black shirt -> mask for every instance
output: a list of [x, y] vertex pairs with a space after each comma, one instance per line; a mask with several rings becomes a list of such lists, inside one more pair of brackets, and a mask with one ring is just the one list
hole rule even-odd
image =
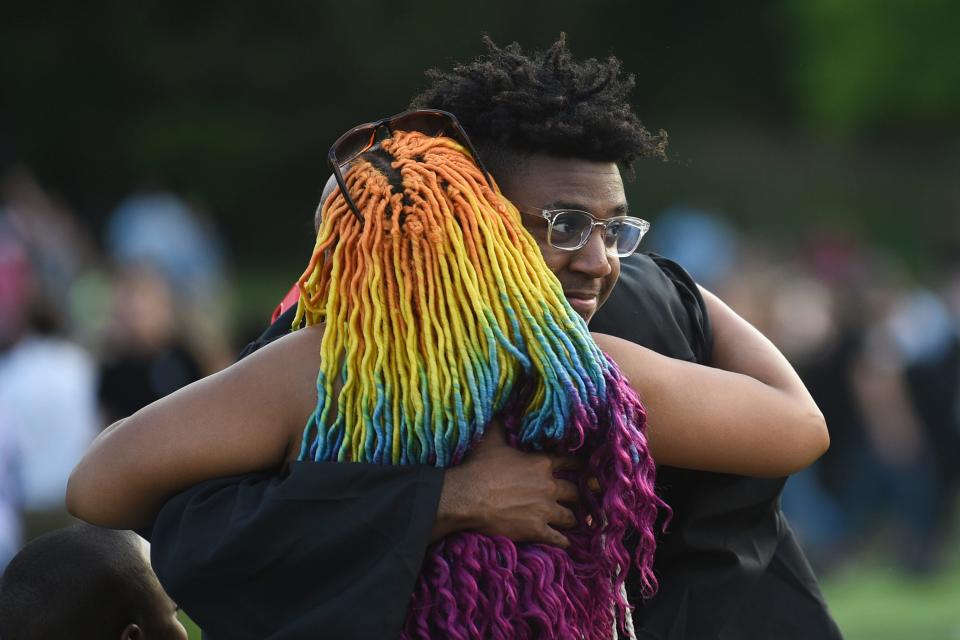
[[200, 365], [186, 347], [176, 342], [156, 351], [141, 351], [129, 350], [116, 352], [101, 365], [98, 392], [98, 398], [109, 423], [130, 415], [149, 404], [201, 378]]
[[[829, 640], [842, 637], [830, 615], [812, 571], [780, 509], [779, 498], [786, 479], [753, 478], [659, 466], [657, 473], [658, 494], [673, 508], [673, 518], [665, 534], [659, 534], [654, 569], [659, 581], [659, 590], [652, 600], [636, 603], [635, 624], [639, 638], [662, 639], [781, 640], [806, 639]], [[711, 365], [712, 333], [702, 298], [690, 276], [678, 264], [655, 255], [650, 259], [624, 259], [621, 277], [610, 298], [591, 323], [591, 329], [624, 338], [669, 356]]]

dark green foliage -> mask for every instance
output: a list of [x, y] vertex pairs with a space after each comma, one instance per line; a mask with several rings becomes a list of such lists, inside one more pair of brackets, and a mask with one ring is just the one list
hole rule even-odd
[[[519, 40], [527, 50], [547, 48], [564, 30], [578, 59], [618, 56], [637, 83], [629, 98], [645, 125], [671, 132], [671, 156], [685, 162], [718, 131], [730, 145], [722, 150], [732, 168], [772, 163], [749, 158], [757, 149], [736, 143], [738, 130], [775, 141], [798, 129], [806, 136], [836, 135], [857, 154], [874, 155], [864, 141], [897, 147], [906, 139], [923, 155], [928, 145], [941, 155], [960, 130], [960, 84], [954, 80], [960, 41], [949, 32], [960, 20], [960, 5], [941, 0], [872, 4], [801, 0], [663, 3], [494, 0], [476, 4], [363, 0], [336, 3], [256, 2], [252, 0], [205, 3], [159, 1], [86, 3], [9, 0], [0, 7], [0, 162], [24, 161], [37, 171], [42, 182], [62, 194], [89, 223], [98, 224], [141, 176], [160, 176], [179, 191], [200, 200], [224, 228], [240, 262], [269, 261], [288, 254], [289, 264], [299, 264], [309, 248], [310, 217], [327, 175], [324, 155], [337, 135], [354, 124], [398, 112], [427, 84], [424, 71], [470, 60], [483, 53], [482, 32], [501, 44]], [[724, 183], [718, 198], [735, 217], [758, 218], [771, 208], [739, 197], [757, 177], [744, 175], [743, 183]], [[708, 187], [689, 174], [682, 189], [659, 196], [668, 202]], [[302, 250], [284, 251], [294, 237], [303, 237]], [[768, 146], [790, 156], [795, 149], [772, 142]], [[275, 231], [261, 234], [266, 218]]]

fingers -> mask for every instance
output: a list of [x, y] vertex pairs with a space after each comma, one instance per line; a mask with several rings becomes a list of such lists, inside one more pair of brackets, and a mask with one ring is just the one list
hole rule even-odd
[[564, 529], [570, 529], [576, 527], [576, 520], [575, 516], [571, 510], [562, 506], [557, 504], [550, 515], [549, 522], [550, 525]]
[[531, 542], [539, 542], [559, 547], [565, 549], [569, 548], [570, 543], [566, 536], [549, 526], [544, 526], [537, 537], [537, 540], [531, 540]]
[[576, 457], [572, 456], [566, 456], [550, 454], [549, 457], [552, 463], [553, 471], [570, 470], [577, 470], [582, 469], [584, 465], [583, 461]]
[[587, 480], [587, 485], [589, 490], [594, 493], [600, 493], [600, 486], [598, 478], [594, 477], [589, 477]]
[[575, 514], [569, 509], [557, 504], [549, 519], [549, 526], [545, 525], [539, 530], [538, 540], [536, 541], [556, 546], [565, 549], [569, 548], [570, 542], [566, 536], [554, 528], [571, 529], [577, 525]]
[[557, 486], [556, 495], [556, 501], [563, 503], [576, 503], [580, 501], [580, 493], [576, 484], [566, 480], [556, 479], [555, 481]]

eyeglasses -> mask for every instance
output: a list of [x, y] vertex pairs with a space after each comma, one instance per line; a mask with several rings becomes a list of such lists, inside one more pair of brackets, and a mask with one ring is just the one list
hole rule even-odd
[[328, 161], [340, 190], [357, 219], [363, 224], [364, 218], [356, 204], [350, 196], [341, 170], [362, 154], [375, 147], [379, 140], [379, 133], [385, 129], [390, 135], [397, 131], [415, 131], [434, 136], [446, 136], [455, 140], [467, 148], [487, 180], [492, 185], [489, 173], [481, 161], [475, 148], [464, 130], [454, 115], [443, 110], [419, 109], [404, 112], [378, 121], [359, 125], [340, 136], [330, 149], [328, 155]]
[[548, 222], [547, 241], [552, 247], [566, 251], [576, 251], [585, 246], [596, 226], [602, 229], [604, 244], [608, 255], [626, 257], [633, 253], [650, 227], [650, 223], [639, 218], [628, 216], [619, 216], [603, 220], [599, 220], [588, 212], [571, 209], [548, 210], [518, 206], [518, 210], [522, 213], [543, 218]]

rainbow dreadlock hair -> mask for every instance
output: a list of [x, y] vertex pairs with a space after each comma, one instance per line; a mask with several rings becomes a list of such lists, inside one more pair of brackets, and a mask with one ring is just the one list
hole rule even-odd
[[[511, 445], [526, 449], [573, 453], [585, 459], [585, 469], [575, 477], [583, 496], [569, 550], [470, 533], [452, 535], [429, 547], [404, 627], [403, 638], [613, 638], [615, 629], [630, 634], [630, 614], [623, 587], [628, 568], [637, 565], [644, 594], [656, 588], [651, 566], [654, 547], [653, 526], [660, 503], [653, 491], [654, 468], [643, 433], [645, 411], [619, 370], [595, 345], [584, 322], [567, 304], [558, 281], [547, 267], [533, 238], [523, 228], [517, 210], [485, 178], [464, 148], [452, 139], [398, 131], [351, 166], [345, 182], [365, 221], [359, 222], [338, 190], [326, 202], [312, 260], [301, 280], [297, 325], [324, 322], [316, 409], [305, 428], [300, 459], [450, 466], [460, 462], [495, 416], [502, 417]], [[622, 540], [629, 531], [638, 534], [637, 552], [631, 557]], [[586, 479], [596, 477], [600, 488], [591, 492]]]

